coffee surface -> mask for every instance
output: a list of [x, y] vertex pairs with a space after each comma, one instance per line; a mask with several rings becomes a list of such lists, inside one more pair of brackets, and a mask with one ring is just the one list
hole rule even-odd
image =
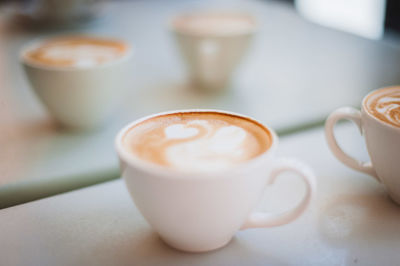
[[376, 91], [371, 94], [367, 97], [366, 102], [367, 111], [372, 115], [384, 122], [396, 127], [400, 127], [400, 87], [391, 87], [387, 88], [384, 88]]
[[198, 14], [184, 15], [175, 19], [174, 24], [175, 28], [179, 30], [187, 33], [200, 34], [214, 34], [216, 35], [233, 34], [244, 32], [246, 32], [253, 29], [255, 25], [255, 21], [250, 17], [246, 15], [236, 14], [203, 13]]
[[93, 37], [79, 36], [70, 36], [68, 37], [62, 37], [48, 40], [26, 53], [25, 57], [29, 60], [31, 60], [37, 63], [54, 66], [81, 67], [89, 67], [103, 64], [121, 57], [128, 52], [128, 45], [119, 41]]
[[184, 171], [212, 171], [225, 169], [237, 164], [251, 159], [263, 153], [270, 147], [272, 140], [270, 132], [262, 126], [250, 120], [236, 116], [213, 113], [197, 113], [179, 113], [155, 117], [138, 124], [129, 129], [123, 138], [123, 145], [133, 156], [152, 163]]

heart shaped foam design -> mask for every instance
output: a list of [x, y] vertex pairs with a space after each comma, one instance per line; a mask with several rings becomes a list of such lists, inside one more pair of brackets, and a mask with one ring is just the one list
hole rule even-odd
[[235, 126], [226, 126], [218, 129], [215, 133], [210, 139], [208, 145], [208, 149], [213, 152], [218, 153], [224, 154], [225, 153], [239, 152], [243, 151], [238, 148], [242, 143], [246, 137], [246, 132], [242, 128]]
[[[210, 132], [202, 137], [201, 138], [169, 146], [166, 151], [166, 157], [170, 164], [182, 170], [196, 170], [200, 171], [204, 170], [208, 171], [222, 169], [227, 167], [240, 161], [247, 156], [244, 147], [241, 147], [246, 138], [247, 134], [246, 131], [239, 127], [235, 126], [222, 126], [214, 132]], [[187, 132], [187, 137], [190, 131], [185, 131], [187, 130], [196, 128], [185, 128], [182, 124], [177, 127], [170, 126], [176, 131], [173, 136], [183, 138], [182, 132]], [[179, 131], [183, 129], [184, 131]]]
[[180, 124], [176, 124], [166, 127], [164, 131], [167, 138], [170, 139], [183, 139], [192, 137], [198, 134], [199, 130], [197, 128], [189, 127], [184, 126], [186, 125]]

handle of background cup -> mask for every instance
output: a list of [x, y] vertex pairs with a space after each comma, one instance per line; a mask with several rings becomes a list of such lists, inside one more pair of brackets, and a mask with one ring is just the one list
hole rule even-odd
[[288, 171], [297, 173], [301, 177], [304, 182], [306, 186], [306, 191], [304, 196], [296, 206], [289, 210], [282, 213], [278, 213], [256, 212], [251, 213], [249, 217], [240, 230], [251, 228], [270, 227], [278, 226], [289, 223], [297, 218], [305, 211], [309, 204], [316, 190], [316, 180], [314, 175], [311, 169], [307, 166], [297, 160], [293, 159], [282, 158], [277, 160], [277, 163], [272, 172], [269, 181], [267, 185], [272, 185], [280, 174]]
[[350, 156], [342, 150], [338, 144], [334, 135], [334, 127], [336, 123], [340, 120], [345, 119], [354, 122], [357, 126], [362, 135], [361, 112], [355, 108], [349, 107], [343, 107], [334, 111], [327, 119], [325, 125], [325, 133], [328, 144], [332, 152], [336, 157], [341, 162], [349, 167], [359, 171], [370, 175], [380, 182], [380, 181], [373, 167], [371, 162], [362, 162]]

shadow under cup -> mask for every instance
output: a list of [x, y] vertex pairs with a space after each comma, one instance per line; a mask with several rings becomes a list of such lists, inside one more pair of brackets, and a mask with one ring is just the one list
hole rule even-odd
[[[166, 243], [177, 249], [192, 252], [202, 252], [217, 249], [227, 244], [238, 230], [250, 228], [279, 226], [290, 222], [297, 218], [307, 207], [315, 190], [315, 180], [311, 170], [299, 162], [291, 160], [285, 161], [276, 159], [275, 154], [278, 143], [276, 133], [251, 118], [237, 114], [223, 111], [211, 110], [180, 110], [153, 115], [136, 121], [123, 128], [116, 137], [116, 148], [120, 161], [122, 176], [135, 204], [147, 221]], [[270, 141], [270, 146], [261, 154], [254, 158], [225, 169], [216, 171], [183, 171], [147, 162], [132, 155], [130, 150], [124, 146], [123, 140], [129, 130], [134, 130], [136, 125], [158, 117], [172, 115], [182, 113], [209, 113], [246, 120], [256, 124], [265, 130], [265, 135]], [[252, 212], [260, 198], [266, 186], [273, 183], [275, 179], [280, 173], [288, 170], [297, 173], [303, 180], [306, 186], [306, 192], [304, 196], [294, 208], [282, 214], [275, 214], [259, 212]]]

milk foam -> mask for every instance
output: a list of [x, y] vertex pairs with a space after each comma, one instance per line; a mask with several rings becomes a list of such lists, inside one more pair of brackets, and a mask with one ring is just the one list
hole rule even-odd
[[176, 124], [174, 125], [169, 126], [164, 130], [166, 137], [166, 139], [183, 139], [195, 136], [199, 133], [199, 130], [195, 128], [186, 128], [185, 125], [181, 124]]
[[66, 61], [68, 60], [72, 62], [70, 65], [80, 67], [88, 67], [96, 65], [102, 62], [109, 61], [117, 57], [118, 55], [118, 49], [111, 47], [94, 45], [86, 44], [81, 45], [64, 45], [49, 47], [43, 51], [42, 56], [45, 59], [56, 61]]
[[[214, 131], [208, 129], [206, 134], [199, 138], [190, 141], [173, 144], [167, 147], [165, 151], [165, 157], [169, 164], [175, 168], [183, 170], [194, 170], [199, 171], [206, 169], [210, 171], [222, 169], [243, 160], [246, 150], [243, 144], [248, 133], [240, 127], [230, 125], [221, 127]], [[194, 128], [186, 127], [180, 124], [181, 132], [177, 133], [174, 137], [178, 136], [181, 137]], [[207, 127], [211, 127], [206, 120], [194, 120], [193, 123], [205, 125]], [[178, 125], [171, 125], [164, 130], [167, 131], [171, 127], [175, 127]]]
[[124, 43], [112, 40], [89, 37], [81, 37], [67, 37], [52, 39], [45, 42], [31, 51], [27, 52], [26, 57], [30, 60], [40, 63], [50, 65], [67, 66], [71, 67], [84, 68], [91, 67], [114, 60], [122, 56], [128, 49]]
[[368, 102], [368, 111], [377, 118], [394, 126], [400, 127], [400, 87], [391, 87], [393, 88], [388, 88], [380, 90], [374, 93], [369, 97]]
[[270, 137], [262, 127], [244, 119], [220, 115], [206, 115], [184, 114], [183, 115], [151, 120], [135, 127], [128, 132], [124, 139], [124, 143], [130, 150], [132, 154], [142, 159], [180, 170], [187, 171], [215, 171], [225, 169], [237, 164], [255, 157], [265, 151], [270, 146]]

